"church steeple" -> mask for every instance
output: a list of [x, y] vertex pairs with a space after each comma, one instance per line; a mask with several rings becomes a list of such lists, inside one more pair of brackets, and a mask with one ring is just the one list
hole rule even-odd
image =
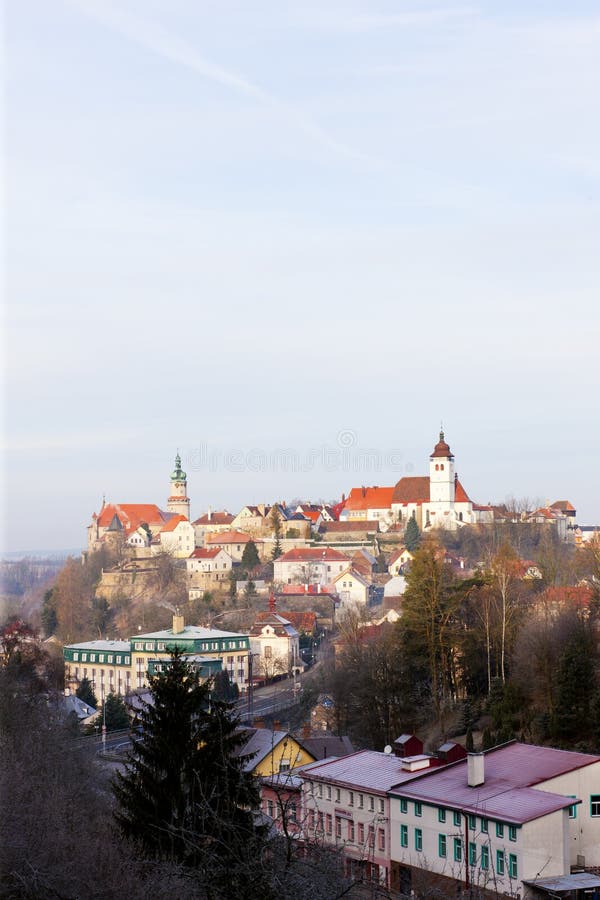
[[171, 475], [171, 481], [176, 482], [180, 481], [185, 482], [187, 481], [187, 477], [185, 472], [181, 468], [181, 457], [178, 451], [175, 460], [175, 468]]
[[439, 506], [436, 512], [446, 513], [453, 507], [455, 496], [454, 457], [448, 444], [445, 440], [444, 431], [440, 430], [439, 439], [430, 457], [430, 502]]
[[175, 468], [170, 477], [170, 495], [167, 502], [167, 511], [185, 516], [189, 521], [190, 517], [190, 500], [187, 494], [187, 477], [186, 472], [181, 469], [181, 458], [178, 450], [175, 460]]

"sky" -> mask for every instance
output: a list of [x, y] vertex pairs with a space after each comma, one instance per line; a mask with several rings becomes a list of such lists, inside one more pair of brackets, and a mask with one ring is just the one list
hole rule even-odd
[[600, 9], [596, 1], [410, 2], [238, 0], [24, 0], [6, 5], [3, 25], [4, 353], [3, 369], [4, 551], [83, 547], [91, 513], [107, 501], [166, 503], [175, 453], [180, 450], [194, 517], [206, 511], [290, 498], [334, 499], [358, 484], [393, 484], [404, 474], [425, 474], [442, 421], [462, 482], [474, 501], [571, 499], [581, 524], [600, 523], [599, 307], [600, 257]]

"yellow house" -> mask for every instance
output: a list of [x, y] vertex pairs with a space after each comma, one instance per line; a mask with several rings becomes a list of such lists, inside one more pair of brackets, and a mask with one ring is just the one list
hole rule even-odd
[[238, 755], [250, 756], [244, 766], [244, 770], [258, 777], [270, 777], [281, 772], [285, 772], [305, 764], [316, 761], [316, 757], [311, 754], [288, 732], [263, 728], [245, 728], [244, 731], [247, 736], [247, 741], [238, 749]]

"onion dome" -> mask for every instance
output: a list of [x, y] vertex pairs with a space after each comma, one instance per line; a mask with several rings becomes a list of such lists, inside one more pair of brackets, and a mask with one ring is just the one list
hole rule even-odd
[[449, 446], [444, 439], [444, 433], [441, 429], [438, 442], [435, 446], [430, 458], [432, 459], [437, 458], [453, 459], [454, 457], [450, 450]]
[[175, 459], [175, 469], [172, 473], [170, 477], [171, 481], [174, 482], [186, 481], [187, 476], [185, 472], [181, 468], [181, 458], [178, 452]]

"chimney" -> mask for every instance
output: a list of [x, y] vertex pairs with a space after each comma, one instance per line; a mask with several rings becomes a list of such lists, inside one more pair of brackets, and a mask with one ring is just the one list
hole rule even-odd
[[467, 764], [468, 786], [471, 787], [476, 787], [484, 784], [485, 779], [484, 774], [484, 753], [469, 753], [467, 757]]
[[173, 634], [179, 634], [183, 632], [185, 628], [184, 616], [179, 613], [179, 609], [173, 616], [173, 621], [172, 630]]
[[271, 593], [269, 599], [269, 611], [272, 615], [276, 613], [276, 599], [274, 593]]
[[362, 494], [363, 499], [366, 495], [366, 487], [364, 486], [363, 485], [361, 489], [362, 493]]
[[265, 515], [265, 504], [258, 504], [257, 508], [261, 516], [264, 517]]
[[207, 512], [207, 516], [208, 522], [211, 522], [212, 518], [212, 511], [210, 506], [209, 505]]

